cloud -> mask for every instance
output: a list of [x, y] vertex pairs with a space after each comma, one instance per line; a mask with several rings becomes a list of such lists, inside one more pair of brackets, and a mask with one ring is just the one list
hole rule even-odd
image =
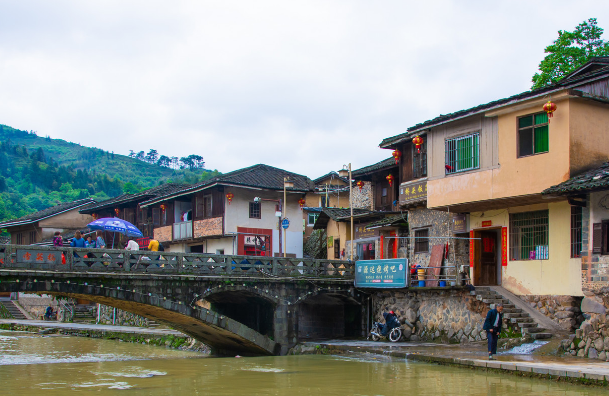
[[[558, 29], [570, 30], [586, 18], [607, 15], [609, 5], [581, 0], [575, 9], [570, 1], [555, 1], [551, 5], [521, 1], [496, 3], [447, 1], [421, 2], [385, 1], [377, 4], [363, 1], [154, 2], [148, 1], [57, 2], [4, 1], [0, 7], [0, 123], [120, 153], [153, 148], [168, 156], [203, 155], [208, 167], [227, 171], [261, 162], [316, 177], [351, 161], [355, 169], [388, 157], [390, 152], [377, 148], [383, 138], [401, 133], [408, 127], [436, 116], [524, 91], [543, 56], [543, 48], [554, 40]], [[609, 23], [601, 18], [598, 24], [607, 27]]]

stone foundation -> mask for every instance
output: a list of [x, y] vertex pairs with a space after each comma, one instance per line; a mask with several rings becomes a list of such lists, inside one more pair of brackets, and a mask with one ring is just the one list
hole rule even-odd
[[577, 329], [584, 320], [580, 308], [582, 297], [547, 295], [521, 295], [520, 298], [526, 302], [533, 308], [549, 318], [562, 328], [572, 333]]
[[99, 324], [117, 325], [124, 326], [147, 327], [149, 326], [149, 322], [147, 318], [125, 311], [108, 306], [104, 305], [99, 305], [100, 310], [98, 315], [99, 319]]
[[43, 319], [46, 309], [50, 304], [53, 308], [54, 312], [58, 312], [59, 308], [59, 304], [57, 300], [52, 296], [46, 295], [41, 295], [20, 293], [18, 298], [18, 302], [24, 310], [25, 310], [31, 315], [33, 319], [39, 320]]
[[[373, 314], [374, 320], [384, 322], [382, 314], [386, 306], [395, 312], [402, 323], [409, 322], [415, 326], [412, 330], [408, 326], [404, 326], [404, 339], [415, 341], [421, 340], [459, 343], [486, 340], [486, 333], [482, 328], [489, 306], [482, 302], [477, 300], [465, 290], [448, 290], [444, 291], [431, 290], [427, 291], [379, 292], [373, 295]], [[507, 319], [504, 319], [504, 326], [507, 326]]]
[[609, 309], [609, 287], [605, 287], [600, 289], [595, 293], [588, 292], [581, 303], [581, 307], [582, 315], [585, 319], [576, 331], [574, 335], [567, 340], [563, 341], [562, 346], [566, 353], [573, 356], [584, 357], [609, 361], [609, 319], [607, 316]]

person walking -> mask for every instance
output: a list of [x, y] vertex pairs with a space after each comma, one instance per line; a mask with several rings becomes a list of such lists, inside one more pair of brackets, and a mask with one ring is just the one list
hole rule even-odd
[[[85, 241], [82, 237], [82, 235], [80, 231], [76, 231], [74, 237], [70, 243], [71, 248], [72, 247], [79, 248], [85, 248], [86, 246]], [[74, 257], [79, 257], [75, 251], [74, 253]]]
[[490, 310], [487, 314], [483, 327], [484, 330], [486, 331], [488, 344], [489, 360], [494, 360], [493, 355], [496, 355], [497, 351], [497, 345], [499, 336], [501, 332], [502, 326], [503, 317], [502, 313], [503, 309], [503, 304], [496, 304], [495, 308]]

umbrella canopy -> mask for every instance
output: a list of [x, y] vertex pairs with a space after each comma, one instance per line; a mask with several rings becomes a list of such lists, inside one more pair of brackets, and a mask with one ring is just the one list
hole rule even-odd
[[100, 230], [104, 231], [120, 233], [125, 235], [129, 237], [143, 237], [142, 232], [136, 227], [132, 224], [124, 220], [117, 218], [102, 218], [94, 221], [88, 224], [88, 227], [92, 230]]

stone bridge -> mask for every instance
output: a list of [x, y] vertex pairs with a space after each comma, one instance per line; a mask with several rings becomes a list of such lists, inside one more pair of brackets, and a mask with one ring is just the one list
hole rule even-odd
[[204, 254], [67, 248], [8, 245], [0, 245], [0, 292], [17, 292], [36, 293], [85, 299], [131, 312], [168, 325], [209, 345], [217, 354], [268, 355], [284, 354], [299, 341], [345, 336], [359, 336], [365, 333], [362, 302], [364, 298], [353, 286], [354, 264], [346, 261], [279, 258]]

